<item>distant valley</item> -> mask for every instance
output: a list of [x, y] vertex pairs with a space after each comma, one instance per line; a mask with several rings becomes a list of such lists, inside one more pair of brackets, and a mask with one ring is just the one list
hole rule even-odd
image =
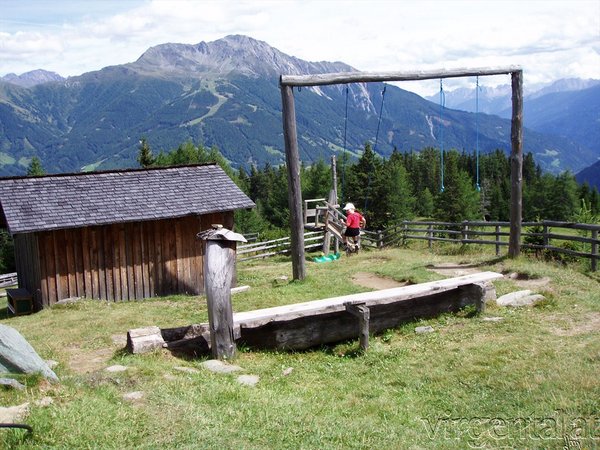
[[[281, 103], [278, 81], [280, 75], [356, 71], [351, 66], [337, 62], [308, 62], [285, 54], [263, 42], [244, 36], [228, 36], [217, 41], [195, 45], [165, 44], [148, 49], [137, 61], [65, 79], [56, 74], [40, 70], [21, 75], [8, 75], [0, 78], [0, 175], [23, 175], [33, 156], [39, 156], [46, 171], [54, 173], [87, 170], [135, 167], [139, 141], [144, 136], [155, 153], [171, 150], [187, 140], [218, 148], [234, 167], [269, 164], [278, 165], [285, 161], [282, 136]], [[401, 151], [416, 151], [428, 147], [474, 151], [477, 140], [481, 153], [500, 149], [510, 153], [510, 122], [502, 102], [510, 101], [510, 94], [494, 105], [477, 116], [456, 101], [456, 109], [448, 103], [440, 122], [440, 109], [437, 103], [391, 85], [386, 88], [385, 105], [381, 108], [383, 83], [371, 83], [324, 87], [295, 90], [300, 156], [306, 164], [346, 152], [358, 156], [367, 142], [371, 142], [378, 153], [387, 158], [395, 148]], [[526, 96], [524, 106], [524, 151], [533, 153], [536, 161], [544, 170], [556, 173], [566, 170], [576, 173], [591, 167], [600, 159], [600, 84], [587, 80], [576, 89], [552, 91], [535, 96]], [[382, 110], [378, 143], [373, 142]], [[482, 106], [492, 102], [490, 97], [482, 100]]]

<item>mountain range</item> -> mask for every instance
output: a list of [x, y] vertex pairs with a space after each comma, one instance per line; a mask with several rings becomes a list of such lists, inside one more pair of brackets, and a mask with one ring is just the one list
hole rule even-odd
[[[150, 48], [135, 62], [113, 66], [66, 79], [55, 73], [39, 70], [18, 76], [11, 74], [0, 78], [0, 176], [24, 174], [33, 155], [39, 157], [46, 171], [52, 173], [137, 166], [136, 158], [140, 139], [145, 136], [154, 153], [171, 150], [186, 141], [217, 147], [234, 167], [281, 163], [285, 162], [281, 117], [281, 97], [278, 84], [280, 74], [303, 74], [357, 71], [343, 62], [309, 62], [285, 54], [265, 43], [246, 36], [237, 35], [194, 45], [168, 43]], [[416, 151], [428, 147], [474, 151], [477, 146], [483, 154], [499, 148], [510, 154], [510, 122], [502, 108], [502, 102], [510, 101], [510, 92], [500, 99], [490, 115], [481, 109], [479, 114], [446, 105], [441, 114], [439, 104], [392, 85], [369, 83], [305, 88], [294, 90], [300, 157], [307, 164], [334, 154], [359, 156], [366, 142], [371, 142], [377, 153], [387, 158], [393, 150]], [[532, 152], [541, 169], [556, 173], [567, 170], [575, 173], [592, 166], [600, 157], [598, 84], [590, 82], [586, 89], [562, 90], [524, 99], [524, 152]]]

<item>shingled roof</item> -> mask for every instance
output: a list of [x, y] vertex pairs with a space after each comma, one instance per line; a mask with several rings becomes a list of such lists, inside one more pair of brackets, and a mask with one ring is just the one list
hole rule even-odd
[[213, 164], [134, 170], [115, 171], [35, 177], [16, 177], [0, 179], [0, 203], [5, 222], [11, 234], [117, 223], [163, 219], [250, 208], [256, 206], [235, 184], [219, 166]]

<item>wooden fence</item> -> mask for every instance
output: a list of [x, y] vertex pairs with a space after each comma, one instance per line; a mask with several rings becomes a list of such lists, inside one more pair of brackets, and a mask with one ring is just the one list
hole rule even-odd
[[[398, 224], [379, 231], [363, 230], [361, 241], [362, 247], [380, 248], [407, 244], [410, 240], [426, 240], [430, 249], [437, 242], [445, 242], [457, 244], [493, 245], [497, 256], [501, 254], [501, 248], [509, 244], [509, 222], [489, 222], [467, 221], [458, 223], [426, 221], [403, 221]], [[598, 266], [600, 242], [599, 238], [600, 224], [585, 224], [565, 222], [543, 221], [541, 222], [522, 222], [521, 248], [539, 253], [544, 251], [559, 255], [568, 255], [572, 257], [591, 259], [591, 271], [596, 271]], [[278, 254], [290, 254], [290, 238], [283, 238], [275, 240], [238, 246], [238, 260], [242, 261], [250, 259], [270, 256]], [[316, 249], [322, 246], [323, 232], [305, 233], [305, 250]]]
[[[276, 239], [263, 242], [253, 242], [237, 246], [237, 261], [244, 261], [258, 258], [262, 258], [284, 254], [290, 254], [291, 250], [291, 240], [289, 236], [284, 238]], [[324, 231], [312, 231], [304, 234], [305, 250], [315, 250], [323, 247]]]

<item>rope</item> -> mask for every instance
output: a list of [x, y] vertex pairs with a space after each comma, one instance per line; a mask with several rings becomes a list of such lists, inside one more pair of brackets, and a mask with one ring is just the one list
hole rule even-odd
[[[384, 83], [384, 87], [382, 93], [382, 100], [379, 113], [378, 121], [373, 149], [373, 151], [376, 155], [376, 153], [378, 138], [382, 117], [382, 112], [384, 105], [386, 89], [386, 85]], [[371, 180], [371, 176], [373, 168], [372, 166], [369, 170], [367, 188], [365, 197], [364, 214], [368, 213], [367, 212], [368, 206], [368, 202]]]
[[441, 183], [440, 192], [444, 192], [444, 144], [443, 121], [443, 111], [445, 104], [445, 95], [443, 89], [443, 81], [444, 80], [440, 79], [440, 114], [439, 112], [440, 120], [440, 146], [441, 168]]
[[345, 167], [347, 155], [346, 151], [347, 139], [347, 133], [348, 111], [348, 98], [349, 88], [347, 84], [346, 87], [345, 111], [344, 126], [343, 150], [342, 165], [342, 180], [341, 199], [345, 199], [345, 174], [346, 170]]
[[477, 191], [481, 190], [480, 184], [479, 171], [479, 78], [477, 75], [476, 80], [476, 187]]

